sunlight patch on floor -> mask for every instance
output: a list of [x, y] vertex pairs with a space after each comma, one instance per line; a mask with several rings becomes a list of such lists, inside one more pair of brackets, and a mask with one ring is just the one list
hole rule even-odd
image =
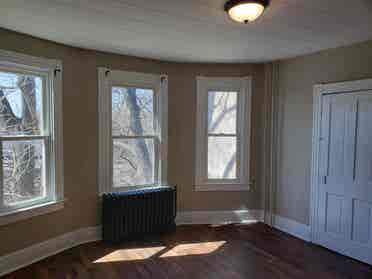
[[[160, 246], [139, 248], [123, 249], [119, 249], [112, 252], [94, 261], [94, 263], [124, 262], [129, 261], [144, 260], [148, 259], [157, 255], [161, 258], [182, 256], [203, 255], [210, 254], [217, 251], [221, 247], [226, 244], [226, 241], [212, 241], [210, 242], [203, 242], [191, 243], [179, 244], [172, 248], [168, 248], [165, 246]], [[161, 254], [163, 250], [167, 250], [162, 254]]]
[[143, 248], [125, 249], [120, 249], [108, 254], [101, 258], [100, 258], [93, 262], [95, 263], [119, 262], [126, 261], [144, 260], [153, 256], [161, 251], [167, 247], [164, 246], [160, 246], [156, 247], [147, 247]]
[[171, 257], [181, 256], [198, 255], [202, 255], [209, 254], [214, 252], [224, 245], [227, 241], [215, 241], [211, 242], [205, 242], [195, 243], [181, 244], [177, 245], [173, 248], [160, 256], [160, 258]]

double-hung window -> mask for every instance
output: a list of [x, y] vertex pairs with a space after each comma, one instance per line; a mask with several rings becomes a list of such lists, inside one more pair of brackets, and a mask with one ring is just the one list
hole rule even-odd
[[[50, 209], [56, 204], [63, 199], [63, 194], [61, 120], [61, 78], [62, 70], [60, 62], [53, 60], [37, 58], [4, 51], [0, 51], [0, 223], [11, 222], [11, 219], [22, 219], [26, 211], [47, 211], [46, 206]], [[35, 215], [38, 213], [28, 213], [25, 215]]]
[[99, 175], [100, 179], [100, 193], [121, 191], [135, 187], [152, 187], [166, 184], [166, 154], [167, 132], [167, 77], [161, 75], [145, 74], [133, 72], [117, 71], [99, 68], [99, 89], [100, 125], [99, 129], [100, 145]]
[[226, 191], [249, 190], [249, 154], [250, 136], [251, 78], [225, 78], [197, 77], [197, 108], [196, 155], [195, 184], [196, 190], [205, 191]]

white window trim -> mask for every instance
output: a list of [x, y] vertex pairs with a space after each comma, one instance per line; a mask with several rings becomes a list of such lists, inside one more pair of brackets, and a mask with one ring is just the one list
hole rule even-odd
[[[246, 77], [239, 78], [235, 77], [202, 77], [200, 76], [196, 78], [197, 84], [197, 104], [196, 127], [196, 136], [195, 191], [249, 191], [250, 150], [251, 102], [252, 89], [252, 77]], [[240, 156], [237, 162], [238, 179], [232, 180], [207, 179], [207, 141], [208, 135], [207, 124], [208, 90], [225, 91], [234, 91], [238, 92], [238, 111], [237, 115], [238, 119], [237, 133], [238, 141], [238, 150], [240, 150]]]
[[9, 211], [0, 212], [0, 225], [3, 225], [59, 210], [64, 207], [64, 189], [63, 166], [63, 142], [62, 131], [63, 127], [62, 106], [62, 62], [58, 60], [36, 57], [9, 51], [0, 50], [0, 66], [2, 69], [15, 70], [20, 70], [25, 72], [41, 74], [46, 77], [47, 84], [49, 94], [44, 98], [44, 104], [48, 110], [48, 119], [52, 120], [48, 125], [50, 130], [51, 138], [50, 151], [45, 156], [49, 158], [47, 166], [51, 168], [48, 173], [52, 176], [47, 181], [51, 181], [50, 190], [50, 194], [47, 199], [36, 203], [29, 203], [28, 206], [18, 207], [11, 208]]
[[[104, 193], [117, 192], [147, 187], [154, 187], [167, 185], [167, 164], [168, 150], [167, 146], [168, 142], [168, 77], [164, 75], [149, 74], [116, 70], [112, 70], [107, 68], [99, 67], [98, 70], [99, 104], [99, 159], [98, 170], [99, 192], [101, 196]], [[160, 144], [159, 148], [158, 181], [157, 185], [147, 186], [112, 187], [112, 155], [111, 106], [111, 86], [118, 85], [148, 88], [153, 88], [158, 91], [156, 95], [157, 99], [156, 102], [158, 106], [158, 116], [159, 136]], [[122, 83], [125, 79], [125, 84]]]

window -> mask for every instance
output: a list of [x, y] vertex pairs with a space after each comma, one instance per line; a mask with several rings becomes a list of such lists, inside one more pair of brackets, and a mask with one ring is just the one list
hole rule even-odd
[[166, 154], [167, 132], [167, 78], [164, 76], [121, 71], [115, 71], [99, 68], [100, 96], [100, 163], [100, 193], [121, 191], [138, 187], [150, 187], [166, 184]]
[[48, 204], [55, 203], [63, 199], [62, 194], [63, 183], [62, 178], [61, 122], [60, 112], [61, 63], [57, 61], [37, 58], [4, 51], [0, 51], [0, 217], [0, 223], [5, 223], [3, 216]]
[[251, 85], [251, 78], [219, 78], [197, 77], [197, 121], [196, 144], [196, 163], [195, 178], [196, 190], [205, 191], [219, 190], [224, 191], [249, 190], [249, 169], [250, 119]]

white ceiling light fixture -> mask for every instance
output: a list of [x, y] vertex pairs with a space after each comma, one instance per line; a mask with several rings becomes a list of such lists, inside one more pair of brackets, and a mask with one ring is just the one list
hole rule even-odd
[[261, 16], [265, 9], [269, 4], [269, 0], [230, 0], [225, 3], [224, 9], [234, 21], [247, 24], [247, 23], [255, 21], [259, 17]]

